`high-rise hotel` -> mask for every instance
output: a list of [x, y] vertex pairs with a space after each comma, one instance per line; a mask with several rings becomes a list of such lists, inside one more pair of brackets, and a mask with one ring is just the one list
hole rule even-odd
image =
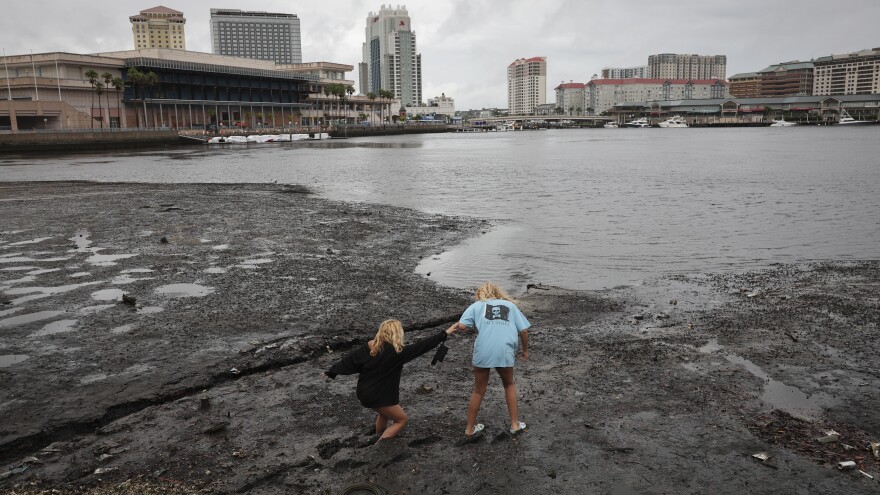
[[648, 61], [648, 79], [697, 79], [701, 80], [718, 79], [722, 80], [726, 79], [726, 55], [714, 55], [706, 56], [691, 54], [676, 54], [667, 53], [663, 54], [650, 55]]
[[545, 57], [534, 57], [526, 59], [519, 59], [510, 64], [507, 69], [508, 95], [508, 111], [510, 115], [524, 115], [531, 114], [536, 106], [546, 104], [546, 82], [547, 66]]
[[302, 63], [300, 20], [296, 14], [262, 12], [258, 11], [245, 11], [234, 9], [211, 9], [211, 28], [212, 50], [214, 54], [262, 60], [269, 60], [281, 64], [297, 64]]
[[378, 13], [370, 12], [366, 20], [366, 40], [363, 46], [363, 62], [359, 64], [360, 93], [377, 93], [380, 89], [389, 90], [400, 100], [403, 106], [419, 106], [422, 101], [422, 82], [421, 59], [416, 46], [416, 34], [411, 28], [411, 20], [405, 6], [394, 8], [383, 5]]
[[129, 19], [131, 23], [135, 49], [164, 48], [185, 49], [185, 39], [184, 26], [186, 21], [181, 12], [162, 6], [158, 6], [153, 8], [141, 11], [138, 15], [130, 16]]

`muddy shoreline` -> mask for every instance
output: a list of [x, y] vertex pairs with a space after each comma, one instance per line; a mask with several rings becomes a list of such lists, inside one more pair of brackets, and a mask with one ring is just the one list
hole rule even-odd
[[[880, 461], [865, 447], [880, 440], [880, 343], [880, 262], [870, 261], [783, 265], [744, 274], [708, 274], [648, 280], [640, 286], [581, 292], [537, 285], [520, 297], [520, 305], [533, 324], [531, 359], [517, 368], [522, 413], [530, 431], [514, 439], [504, 433], [505, 405], [495, 377], [480, 415], [489, 430], [477, 444], [460, 445], [470, 384], [470, 337], [454, 336], [446, 362], [432, 368], [429, 357], [416, 360], [405, 370], [400, 397], [412, 420], [401, 439], [366, 447], [371, 416], [356, 403], [352, 377], [326, 383], [318, 374], [343, 352], [366, 339], [383, 318], [399, 317], [413, 338], [449, 324], [469, 302], [465, 292], [440, 286], [412, 272], [418, 261], [493, 227], [477, 218], [452, 218], [378, 205], [340, 203], [312, 197], [307, 189], [293, 185], [0, 183], [0, 391], [0, 493], [332, 493], [371, 482], [389, 493], [880, 493]], [[815, 440], [833, 428], [839, 441], [821, 444]], [[858, 470], [838, 471], [837, 462], [855, 460]], [[763, 452], [770, 456], [765, 462], [751, 456]]]

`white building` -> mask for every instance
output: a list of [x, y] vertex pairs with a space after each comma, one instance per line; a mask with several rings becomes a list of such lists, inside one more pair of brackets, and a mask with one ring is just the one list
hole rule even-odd
[[726, 55], [705, 56], [690, 54], [666, 54], [649, 55], [648, 64], [648, 78], [657, 79], [726, 79]]
[[426, 106], [405, 106], [407, 114], [412, 117], [419, 115], [426, 117], [430, 116], [437, 120], [450, 120], [455, 114], [455, 110], [454, 99], [446, 96], [444, 92], [441, 96], [430, 98]]
[[531, 114], [535, 107], [546, 103], [546, 76], [547, 70], [545, 57], [534, 57], [527, 59], [519, 59], [510, 64], [507, 69], [508, 95], [508, 109], [510, 115], [526, 115]]
[[270, 60], [280, 64], [297, 64], [302, 62], [300, 21], [296, 14], [243, 11], [235, 9], [211, 9], [211, 28], [212, 50], [214, 54], [262, 60]]
[[585, 92], [586, 84], [570, 82], [568, 83], [562, 83], [554, 89], [556, 93], [556, 108], [560, 108], [564, 114], [573, 115], [583, 115], [585, 108]]
[[631, 103], [661, 100], [672, 100], [722, 98], [729, 97], [728, 83], [721, 79], [694, 80], [686, 79], [592, 79], [586, 86], [586, 105], [588, 114], [600, 114], [611, 109], [616, 103]]
[[406, 106], [417, 106], [422, 104], [422, 84], [421, 57], [417, 50], [415, 33], [411, 28], [411, 20], [405, 6], [394, 8], [383, 5], [378, 13], [370, 12], [366, 20], [366, 40], [363, 46], [363, 62], [359, 64], [360, 90], [361, 94], [376, 93], [381, 89], [390, 90]]
[[875, 94], [880, 93], [880, 48], [873, 48], [854, 53], [826, 56], [814, 60], [813, 95], [844, 95]]
[[607, 67], [602, 69], [602, 78], [607, 79], [645, 78], [648, 78], [648, 65], [633, 67], [625, 68], [615, 68]]

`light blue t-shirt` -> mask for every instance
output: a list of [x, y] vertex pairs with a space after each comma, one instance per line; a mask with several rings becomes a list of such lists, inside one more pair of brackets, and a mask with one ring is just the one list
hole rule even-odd
[[470, 327], [476, 327], [478, 334], [474, 344], [472, 364], [476, 367], [483, 368], [514, 367], [515, 353], [519, 343], [519, 332], [530, 327], [530, 324], [515, 304], [501, 299], [492, 299], [484, 301], [477, 301], [467, 308], [460, 318], [460, 322]]

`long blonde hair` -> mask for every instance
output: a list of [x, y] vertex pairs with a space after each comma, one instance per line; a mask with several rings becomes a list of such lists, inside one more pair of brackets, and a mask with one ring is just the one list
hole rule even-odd
[[494, 283], [487, 282], [477, 288], [475, 295], [475, 299], [479, 301], [483, 301], [491, 299], [498, 299], [515, 302], [508, 293]]
[[381, 323], [375, 337], [369, 345], [370, 349], [370, 355], [374, 357], [381, 351], [385, 343], [391, 344], [397, 354], [402, 351], [404, 343], [404, 331], [401, 322], [395, 319], [390, 319]]

